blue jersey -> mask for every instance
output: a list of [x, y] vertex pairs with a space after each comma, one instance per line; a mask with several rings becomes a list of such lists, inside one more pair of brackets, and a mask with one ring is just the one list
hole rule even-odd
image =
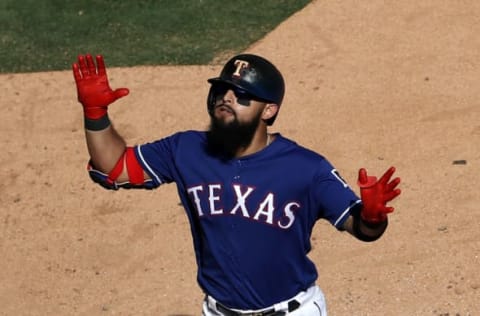
[[292, 297], [315, 283], [317, 276], [315, 265], [307, 256], [311, 248], [310, 238], [315, 221], [324, 218], [341, 231], [351, 209], [361, 201], [341, 178], [331, 164], [323, 156], [302, 147], [278, 134], [273, 142], [261, 151], [245, 157], [228, 159], [216, 156], [208, 150], [206, 132], [188, 131], [179, 133], [152, 143], [137, 146], [135, 151], [138, 159], [157, 187], [161, 184], [175, 182], [190, 222], [198, 268], [198, 283], [204, 291], [226, 306], [239, 309], [261, 309]]

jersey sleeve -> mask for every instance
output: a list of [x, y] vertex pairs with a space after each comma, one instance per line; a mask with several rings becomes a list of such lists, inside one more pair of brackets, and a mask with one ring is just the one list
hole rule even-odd
[[150, 177], [154, 184], [154, 188], [166, 183], [170, 183], [174, 181], [176, 172], [175, 161], [175, 154], [178, 143], [179, 134], [175, 134], [173, 135], [154, 142], [135, 146], [135, 155], [144, 170]]
[[344, 179], [340, 175], [338, 171], [326, 161], [322, 169], [323, 171], [315, 176], [314, 181], [314, 197], [318, 203], [319, 218], [323, 218], [327, 220], [339, 230], [343, 230], [344, 223], [354, 209], [355, 209], [361, 205], [361, 199], [352, 190]]

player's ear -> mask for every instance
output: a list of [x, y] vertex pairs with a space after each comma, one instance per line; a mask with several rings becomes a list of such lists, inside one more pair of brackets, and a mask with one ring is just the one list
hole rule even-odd
[[264, 120], [268, 120], [275, 116], [277, 114], [279, 106], [277, 104], [273, 103], [266, 103], [265, 107], [262, 114], [262, 119]]

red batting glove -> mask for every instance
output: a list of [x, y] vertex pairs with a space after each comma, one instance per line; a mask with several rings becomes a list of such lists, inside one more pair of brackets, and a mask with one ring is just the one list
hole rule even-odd
[[379, 180], [374, 176], [367, 176], [367, 172], [363, 167], [359, 171], [358, 184], [360, 188], [361, 197], [363, 204], [363, 208], [361, 212], [361, 216], [364, 221], [371, 223], [378, 223], [387, 220], [387, 214], [393, 212], [395, 208], [386, 206], [386, 203], [392, 200], [401, 193], [401, 189], [395, 189], [400, 182], [400, 178], [396, 178], [391, 181], [389, 180], [395, 171], [395, 167], [390, 167]]
[[85, 118], [97, 120], [107, 113], [107, 106], [120, 98], [128, 95], [129, 91], [127, 88], [123, 88], [112, 90], [109, 85], [104, 61], [101, 55], [96, 56], [97, 67], [91, 55], [87, 54], [86, 56], [79, 55], [78, 62], [72, 65], [74, 78], [77, 86], [78, 101], [83, 105]]

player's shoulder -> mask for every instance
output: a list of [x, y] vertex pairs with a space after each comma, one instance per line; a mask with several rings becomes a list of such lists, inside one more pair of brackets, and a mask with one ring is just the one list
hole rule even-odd
[[183, 147], [196, 147], [195, 144], [204, 144], [206, 137], [206, 133], [201, 131], [188, 130], [186, 131], [180, 131], [170, 135], [159, 138], [153, 141], [147, 142], [138, 146], [144, 150], [148, 148], [154, 150], [165, 150], [169, 151], [174, 152]]
[[303, 159], [315, 161], [322, 161], [327, 159], [323, 155], [299, 144], [295, 141], [284, 136], [280, 134], [277, 134], [276, 141], [281, 144], [282, 149], [289, 152], [290, 155], [302, 157]]
[[184, 140], [195, 140], [202, 141], [206, 139], [206, 133], [205, 131], [191, 130], [186, 130], [184, 131], [179, 131], [172, 135], [172, 137], [176, 137], [177, 139]]
[[298, 143], [279, 134], [276, 139], [276, 142], [278, 139], [278, 143], [280, 150], [276, 153], [289, 162], [289, 166], [297, 166], [297, 167], [305, 170], [309, 170], [309, 173], [314, 174], [321, 174], [330, 172], [334, 168], [325, 156], [313, 150], [299, 144]]
[[162, 141], [167, 141], [176, 144], [186, 142], [192, 143], [193, 142], [203, 142], [206, 138], [206, 132], [202, 131], [192, 130], [187, 130], [183, 131], [179, 131], [174, 133], [159, 140]]

